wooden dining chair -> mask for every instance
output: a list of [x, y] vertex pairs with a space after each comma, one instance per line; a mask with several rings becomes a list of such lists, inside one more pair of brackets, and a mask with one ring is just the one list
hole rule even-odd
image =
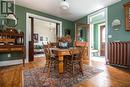
[[44, 49], [44, 51], [46, 59], [46, 63], [45, 68], [47, 68], [48, 77], [50, 77], [51, 68], [54, 68], [54, 71], [58, 66], [57, 67], [58, 63], [58, 59], [57, 61], [58, 58], [55, 58], [55, 57], [51, 55], [51, 52], [49, 44], [45, 45], [43, 45]]
[[67, 58], [67, 64], [66, 62], [67, 66], [66, 64], [67, 68], [66, 67], [67, 71], [71, 72], [69, 73], [72, 73], [73, 77], [74, 77], [74, 74], [75, 70], [74, 72], [75, 66], [79, 65], [79, 70], [83, 76], [83, 56], [85, 52], [85, 48], [84, 47], [80, 47], [78, 48], [79, 54], [75, 54], [75, 52], [74, 54], [75, 48], [71, 49], [68, 49], [70, 54], [70, 58]]
[[47, 73], [49, 78], [50, 77], [50, 73], [51, 63], [52, 62], [51, 59], [51, 54], [50, 56], [48, 45], [44, 45], [44, 51], [46, 59], [46, 63], [45, 68], [47, 68]]
[[52, 48], [56, 48], [58, 45], [58, 43], [56, 42], [49, 42], [49, 43]]

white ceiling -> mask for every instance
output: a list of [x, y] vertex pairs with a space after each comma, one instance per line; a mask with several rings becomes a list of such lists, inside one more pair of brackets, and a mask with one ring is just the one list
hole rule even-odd
[[22, 6], [36, 10], [49, 14], [59, 17], [63, 18], [64, 19], [71, 20], [69, 21], [74, 21], [82, 17], [88, 15], [86, 14], [90, 14], [90, 13], [102, 8], [103, 8], [107, 6], [117, 2], [121, 0], [67, 0], [65, 1], [69, 2], [70, 6], [70, 8], [66, 11], [61, 10], [59, 6], [61, 5], [59, 5], [61, 1], [62, 0], [15, 0], [18, 5]]

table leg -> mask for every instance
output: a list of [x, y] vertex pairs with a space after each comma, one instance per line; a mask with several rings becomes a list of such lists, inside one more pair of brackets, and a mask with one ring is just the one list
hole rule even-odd
[[23, 65], [25, 68], [25, 59], [23, 57]]
[[64, 66], [63, 59], [63, 55], [60, 55], [59, 58], [59, 72], [61, 75], [64, 71]]

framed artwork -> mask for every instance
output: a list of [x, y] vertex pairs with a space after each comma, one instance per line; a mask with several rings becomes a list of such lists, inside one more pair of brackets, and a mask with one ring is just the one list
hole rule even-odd
[[65, 29], [65, 37], [67, 35], [71, 35], [71, 30], [69, 29]]
[[38, 34], [33, 34], [33, 37], [34, 43], [38, 43]]
[[4, 0], [2, 1], [1, 2], [1, 14], [14, 14], [15, 5], [13, 4], [16, 3], [12, 0], [8, 1]]
[[43, 41], [43, 37], [41, 35], [40, 40], [41, 41]]

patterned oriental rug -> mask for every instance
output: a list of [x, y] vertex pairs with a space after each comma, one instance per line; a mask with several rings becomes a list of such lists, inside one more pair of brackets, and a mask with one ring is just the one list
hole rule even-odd
[[84, 75], [82, 76], [81, 72], [77, 71], [80, 69], [76, 69], [80, 67], [76, 67], [74, 71], [75, 71], [74, 74], [74, 78], [71, 73], [67, 71], [65, 71], [63, 75], [59, 75], [57, 70], [56, 69], [51, 70], [51, 73], [49, 78], [47, 78], [47, 74], [45, 69], [44, 67], [32, 69], [26, 71], [25, 70], [23, 74], [24, 78], [24, 82], [23, 80], [24, 86], [25, 87], [72, 87], [80, 82], [84, 80], [87, 80], [93, 77], [99, 73], [103, 72], [103, 70], [99, 69], [96, 68], [88, 65], [84, 65], [83, 68], [84, 70], [83, 71]]

